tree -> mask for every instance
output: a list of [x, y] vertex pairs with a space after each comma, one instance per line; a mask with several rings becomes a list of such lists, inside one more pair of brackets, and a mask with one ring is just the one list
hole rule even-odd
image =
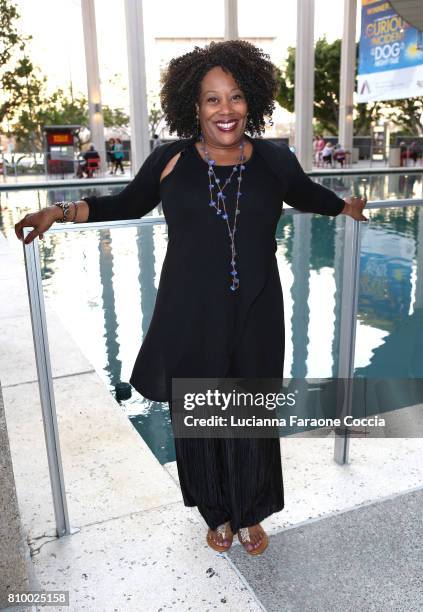
[[0, 125], [6, 116], [14, 111], [22, 102], [23, 95], [25, 95], [20, 86], [22, 79], [29, 79], [30, 67], [30, 63], [23, 53], [25, 49], [26, 42], [32, 39], [32, 36], [23, 36], [19, 34], [16, 25], [17, 20], [20, 18], [17, 8], [10, 0], [0, 0], [0, 89], [1, 93], [0, 102]]
[[102, 105], [104, 123], [105, 127], [124, 127], [128, 126], [130, 121], [129, 116], [125, 113], [123, 109], [119, 108], [112, 108], [107, 105]]
[[[328, 43], [325, 36], [316, 41], [315, 54], [315, 82], [314, 117], [320, 127], [320, 131], [325, 131], [333, 134], [337, 133], [338, 127], [339, 105], [339, 82], [341, 41], [337, 40], [332, 43]], [[276, 99], [281, 106], [294, 113], [295, 54], [295, 47], [289, 47], [287, 60], [283, 69], [279, 74], [279, 91]]]
[[[339, 79], [341, 60], [341, 39], [336, 40], [332, 43], [328, 43], [325, 36], [316, 41], [315, 54], [315, 81], [314, 116], [317, 132], [326, 132], [335, 136], [338, 132], [339, 108]], [[423, 127], [420, 122], [423, 111], [423, 97], [415, 98], [356, 104], [354, 108], [354, 134], [359, 135], [369, 135], [372, 122], [376, 122], [383, 117], [391, 120], [404, 133], [423, 135]], [[279, 71], [279, 91], [276, 99], [281, 106], [291, 112], [294, 111], [295, 53], [295, 47], [288, 47], [288, 56], [283, 69]], [[356, 80], [357, 76], [359, 44], [356, 44]]]
[[34, 152], [40, 149], [41, 134], [39, 128], [39, 116], [44, 100], [44, 91], [46, 84], [46, 77], [41, 76], [27, 57], [24, 57], [19, 63], [13, 74], [8, 82], [8, 91], [12, 99], [19, 100], [13, 107], [8, 109], [7, 115], [9, 126], [8, 136], [14, 135], [18, 144], [18, 149], [22, 143], [25, 143], [24, 149]]
[[389, 109], [388, 115], [393, 124], [400, 128], [400, 132], [405, 135], [416, 135], [423, 136], [423, 126], [422, 122], [423, 116], [423, 97], [417, 97], [415, 98], [409, 98], [385, 102]]
[[149, 113], [149, 120], [150, 134], [152, 138], [157, 132], [159, 126], [162, 120], [164, 115], [162, 110], [160, 107], [156, 106], [156, 102], [152, 102]]
[[[87, 97], [81, 93], [75, 95], [71, 92], [66, 93], [61, 87], [51, 94], [47, 93], [45, 86], [46, 82], [45, 80], [38, 82], [43, 86], [35, 91], [34, 87], [29, 91], [33, 93], [32, 103], [24, 106], [16, 111], [10, 131], [16, 136], [17, 150], [42, 150], [43, 142], [43, 126], [48, 125], [79, 125], [83, 128], [89, 129], [89, 114]], [[105, 127], [123, 127], [128, 125], [129, 118], [122, 109], [115, 109], [105, 105], [102, 107]], [[31, 106], [31, 113], [26, 109]]]

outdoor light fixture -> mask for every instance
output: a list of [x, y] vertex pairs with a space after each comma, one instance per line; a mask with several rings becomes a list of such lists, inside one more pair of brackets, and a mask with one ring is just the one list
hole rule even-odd
[[94, 106], [94, 112], [99, 113], [101, 112], [101, 107], [100, 103], [95, 103]]

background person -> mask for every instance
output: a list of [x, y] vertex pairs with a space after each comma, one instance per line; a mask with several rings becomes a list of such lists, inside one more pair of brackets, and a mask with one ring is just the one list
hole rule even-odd
[[317, 158], [316, 163], [318, 166], [322, 165], [322, 152], [325, 146], [326, 142], [323, 136], [324, 135], [319, 135], [319, 136], [316, 148], [317, 150]]
[[107, 160], [109, 172], [111, 174], [113, 174], [114, 163], [114, 159], [113, 148], [115, 143], [115, 139], [111, 137], [108, 141], [107, 144], [106, 150]]
[[78, 178], [83, 178], [84, 174], [86, 174], [87, 178], [92, 178], [94, 169], [90, 166], [88, 162], [93, 160], [97, 160], [99, 166], [101, 160], [99, 154], [95, 148], [94, 144], [90, 144], [89, 149], [80, 155], [78, 162], [77, 174]]
[[321, 157], [323, 165], [324, 168], [327, 163], [331, 168], [332, 166], [333, 154], [334, 148], [332, 143], [331, 142], [327, 142], [324, 147], [321, 153]]
[[335, 162], [339, 162], [341, 167], [343, 168], [346, 157], [346, 152], [345, 150], [340, 143], [337, 143], [334, 148], [333, 155], [333, 159]]
[[420, 147], [416, 141], [412, 141], [408, 149], [408, 154], [409, 158], [413, 160], [414, 164], [414, 167], [417, 163], [418, 158], [419, 159], [421, 155], [421, 151]]
[[120, 168], [122, 175], [125, 172], [123, 166], [122, 162], [124, 157], [123, 147], [122, 142], [120, 138], [116, 138], [114, 145], [112, 150], [114, 159], [114, 165], [113, 174], [116, 174], [118, 168]]
[[319, 160], [319, 154], [318, 156], [319, 150], [319, 140], [320, 136], [318, 134], [314, 137], [313, 142], [313, 158], [316, 165], [318, 164]]

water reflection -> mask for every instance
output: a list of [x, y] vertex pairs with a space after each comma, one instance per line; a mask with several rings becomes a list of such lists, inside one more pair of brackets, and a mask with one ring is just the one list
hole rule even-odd
[[[356, 364], [355, 375], [364, 377], [423, 378], [423, 223], [423, 207], [408, 207], [404, 209], [394, 209], [387, 211], [379, 211], [373, 216], [371, 225], [363, 228], [360, 269], [360, 288], [358, 309], [359, 327], [356, 344]], [[366, 333], [366, 328], [376, 329], [382, 332], [379, 343], [370, 347]]]
[[313, 177], [313, 179], [334, 191], [343, 198], [351, 194], [365, 196], [369, 200], [405, 199], [412, 198], [419, 199], [423, 197], [423, 189], [422, 174], [418, 173], [414, 174], [407, 174], [393, 173], [382, 175], [365, 175], [318, 177]]
[[116, 314], [114, 288], [113, 283], [114, 270], [113, 261], [113, 248], [111, 232], [105, 229], [98, 244], [99, 250], [99, 272], [102, 291], [101, 295], [102, 301], [102, 309], [104, 316], [104, 343], [106, 351], [106, 371], [110, 373], [110, 382], [113, 387], [121, 381], [122, 371], [122, 362], [119, 358], [119, 354], [120, 348], [118, 342], [118, 323]]

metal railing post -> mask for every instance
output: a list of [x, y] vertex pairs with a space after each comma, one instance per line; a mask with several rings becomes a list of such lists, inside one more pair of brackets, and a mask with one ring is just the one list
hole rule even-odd
[[[351, 414], [355, 347], [356, 333], [356, 323], [359, 283], [360, 253], [360, 222], [346, 216], [345, 222], [343, 268], [340, 319], [340, 331], [338, 377], [338, 390], [342, 391], [338, 395], [338, 401], [342, 401], [342, 407], [340, 411], [337, 410], [337, 417], [342, 419], [347, 415]], [[349, 435], [347, 429], [343, 428], [339, 432], [335, 431], [334, 460], [340, 464], [348, 463], [349, 449]]]
[[[35, 238], [29, 245], [23, 245], [26, 268], [26, 276], [31, 316], [35, 355], [38, 377], [40, 398], [43, 417], [43, 422], [54, 510], [56, 525], [57, 537], [68, 535], [80, 530], [71, 528], [69, 521], [62, 464], [54, 394], [47, 331], [39, 254], [38, 238]], [[25, 238], [32, 228], [24, 228], [24, 238]]]

